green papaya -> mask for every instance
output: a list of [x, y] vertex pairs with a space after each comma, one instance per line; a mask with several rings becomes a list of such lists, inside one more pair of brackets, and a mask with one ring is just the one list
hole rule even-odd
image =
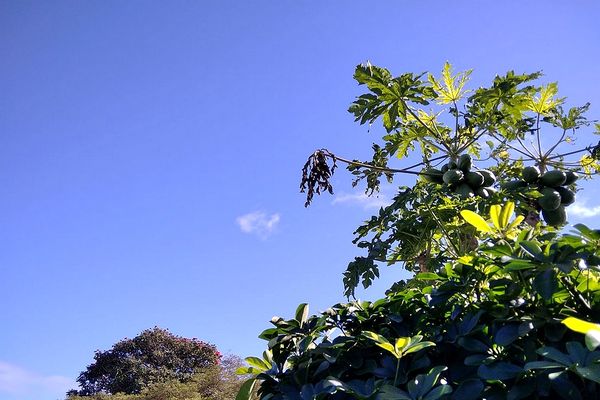
[[441, 184], [444, 183], [443, 179], [443, 175], [442, 171], [434, 168], [428, 168], [421, 171], [421, 175], [425, 181], [433, 183]]
[[474, 171], [470, 171], [472, 172], [467, 172], [465, 175], [465, 181], [469, 186], [475, 190], [476, 189], [483, 186], [484, 181], [484, 177], [481, 173]]
[[542, 197], [538, 198], [537, 201], [540, 206], [543, 210], [549, 211], [556, 210], [561, 204], [561, 197], [558, 191], [548, 187], [544, 187], [541, 191]]
[[457, 168], [461, 170], [466, 173], [470, 171], [472, 166], [472, 157], [468, 154], [462, 154], [458, 159], [457, 164]]
[[483, 187], [480, 187], [475, 191], [476, 195], [477, 195], [485, 199], [489, 198], [490, 197], [490, 193], [487, 188]]
[[526, 187], [527, 183], [525, 181], [521, 180], [516, 180], [518, 181], [511, 181], [505, 182], [501, 184], [501, 187], [506, 190], [515, 190]]
[[478, 172], [483, 175], [484, 179], [483, 185], [484, 187], [488, 187], [492, 185], [496, 182], [496, 178], [494, 174], [490, 171], [488, 170], [480, 170], [476, 172]]
[[448, 171], [449, 169], [449, 164], [447, 163], [445, 164], [441, 167], [442, 174], [443, 173], [444, 173]]
[[450, 160], [447, 165], [448, 165], [448, 169], [450, 170], [455, 169], [457, 169], [457, 163], [455, 161], [451, 160]]
[[473, 190], [468, 184], [464, 183], [460, 183], [456, 188], [454, 191], [457, 194], [462, 198], [468, 198], [473, 197], [475, 196], [475, 192]]
[[462, 171], [457, 169], [450, 169], [445, 173], [443, 175], [443, 182], [449, 185], [455, 185], [459, 183], [459, 182], [463, 180], [464, 175]]
[[565, 172], [567, 178], [564, 184], [565, 185], [570, 185], [574, 183], [574, 182], [578, 180], [579, 176], [578, 174], [572, 171], [569, 171]]
[[548, 225], [555, 226], [559, 226], [563, 225], [567, 222], [567, 218], [566, 211], [564, 206], [560, 206], [554, 210], [542, 210], [542, 216], [544, 220]]
[[565, 183], [567, 178], [565, 172], [558, 170], [553, 170], [545, 173], [540, 177], [539, 181], [542, 185], [550, 187], [556, 187], [561, 186]]
[[561, 186], [554, 189], [559, 193], [561, 200], [561, 204], [565, 206], [566, 206], [570, 205], [574, 203], [576, 197], [574, 192], [567, 188]]
[[523, 180], [528, 183], [536, 183], [540, 177], [541, 174], [539, 168], [535, 166], [528, 166], [523, 169], [522, 174]]

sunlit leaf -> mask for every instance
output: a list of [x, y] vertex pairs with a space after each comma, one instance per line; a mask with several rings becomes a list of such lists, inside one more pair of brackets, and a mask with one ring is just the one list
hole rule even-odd
[[585, 334], [592, 330], [600, 331], [600, 324], [591, 323], [574, 317], [568, 317], [561, 322], [565, 325], [570, 329], [577, 332]]
[[455, 102], [461, 99], [468, 91], [463, 88], [468, 81], [472, 70], [464, 71], [452, 76], [452, 67], [450, 63], [446, 62], [443, 68], [441, 82], [434, 78], [433, 75], [429, 75], [428, 79], [434, 89], [438, 95], [437, 101], [441, 104], [447, 104]]
[[556, 98], [558, 91], [558, 86], [556, 82], [553, 82], [541, 87], [538, 96], [529, 96], [525, 105], [526, 109], [538, 113], [542, 115], [546, 115], [554, 108], [563, 102], [565, 98]]
[[483, 218], [478, 214], [472, 211], [468, 210], [462, 210], [460, 213], [464, 220], [476, 228], [480, 231], [488, 233], [492, 233], [493, 232], [491, 228]]
[[490, 208], [490, 217], [493, 224], [496, 228], [498, 231], [502, 230], [502, 228], [500, 224], [500, 216], [502, 209], [503, 208], [499, 205], [492, 205]]
[[507, 227], [510, 219], [514, 211], [515, 205], [513, 202], [509, 201], [502, 207], [501, 213], [500, 211], [499, 221], [502, 230]]

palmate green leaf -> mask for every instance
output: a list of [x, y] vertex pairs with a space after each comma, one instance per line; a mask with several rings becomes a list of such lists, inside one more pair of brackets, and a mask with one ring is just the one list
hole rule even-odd
[[480, 215], [472, 211], [468, 210], [462, 210], [460, 213], [464, 220], [482, 232], [491, 233], [493, 232], [492, 228], [488, 224]]
[[428, 79], [433, 88], [438, 93], [438, 103], [443, 104], [448, 104], [453, 103], [461, 99], [469, 91], [464, 89], [465, 84], [468, 82], [472, 70], [462, 72], [452, 75], [452, 65], [447, 61], [444, 65], [442, 72], [442, 77], [441, 82], [435, 79], [433, 75], [429, 74]]
[[525, 109], [544, 115], [548, 115], [550, 111], [563, 102], [564, 102], [564, 98], [556, 98], [558, 91], [558, 86], [556, 82], [554, 82], [541, 87], [538, 95], [536, 96], [529, 95], [525, 104]]

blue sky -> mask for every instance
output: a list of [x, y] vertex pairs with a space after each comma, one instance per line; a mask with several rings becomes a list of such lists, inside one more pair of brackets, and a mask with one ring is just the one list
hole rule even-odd
[[[323, 147], [352, 158], [366, 158], [380, 131], [356, 125], [345, 109], [361, 91], [352, 79], [354, 65], [368, 60], [396, 72], [439, 71], [447, 59], [459, 69], [474, 68], [473, 85], [487, 84], [496, 73], [544, 71], [546, 81], [557, 81], [570, 106], [592, 101], [590, 117], [600, 118], [598, 2], [591, 1], [548, 1], [512, 2], [482, 1], [442, 2], [425, 1], [331, 2], [303, 1], [124, 2], [110, 1], [0, 1], [0, 319], [0, 398], [8, 400], [58, 399], [91, 360], [95, 349], [107, 349], [118, 340], [157, 325], [187, 337], [197, 337], [217, 345], [221, 351], [244, 356], [259, 354], [266, 344], [256, 338], [273, 315], [291, 316], [299, 302], [309, 302], [315, 312], [343, 300], [341, 274], [350, 260], [361, 253], [351, 245], [352, 231], [394, 190], [386, 188], [379, 199], [365, 199], [349, 186], [350, 176], [340, 170], [335, 179], [336, 196], [319, 198], [306, 210], [298, 190], [300, 169], [313, 149]], [[598, 190], [588, 183], [579, 197], [585, 205], [571, 211], [570, 221], [600, 226]], [[406, 276], [399, 267], [384, 269], [383, 279], [360, 296], [374, 300], [395, 280]], [[411, 184], [411, 177], [400, 177], [398, 183]]]

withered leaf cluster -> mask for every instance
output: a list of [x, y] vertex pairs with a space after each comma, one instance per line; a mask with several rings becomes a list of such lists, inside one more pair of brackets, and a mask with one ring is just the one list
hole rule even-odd
[[[307, 207], [311, 204], [314, 193], [320, 194], [325, 191], [327, 191], [331, 194], [333, 194], [333, 188], [329, 180], [332, 176], [337, 166], [335, 156], [332, 154], [323, 150], [317, 150], [309, 157], [302, 170], [302, 179], [300, 187], [300, 193], [306, 193], [306, 198], [305, 207]], [[331, 168], [328, 162], [328, 158], [331, 158], [332, 162]]]

